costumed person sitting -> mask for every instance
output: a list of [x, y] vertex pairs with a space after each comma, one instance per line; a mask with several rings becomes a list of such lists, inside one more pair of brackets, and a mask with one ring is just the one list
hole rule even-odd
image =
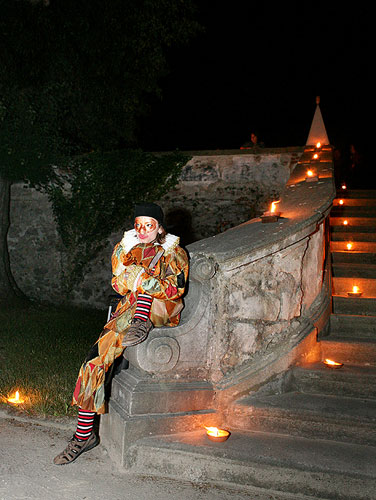
[[143, 203], [135, 206], [134, 217], [134, 229], [125, 232], [121, 241], [115, 246], [112, 256], [112, 267], [113, 273], [112, 286], [116, 292], [122, 296], [114, 313], [106, 324], [98, 340], [90, 350], [85, 361], [81, 366], [73, 395], [72, 405], [78, 405], [78, 421], [76, 431], [65, 449], [54, 458], [54, 463], [60, 465], [72, 462], [81, 454], [95, 447], [100, 441], [93, 429], [95, 415], [105, 413], [105, 387], [111, 375], [114, 360], [123, 354], [125, 348], [143, 342], [153, 327], [170, 326], [177, 326], [180, 320], [180, 313], [183, 308], [182, 297], [188, 277], [188, 258], [186, 253], [179, 245], [179, 237], [166, 233], [163, 227], [163, 210], [155, 203]]

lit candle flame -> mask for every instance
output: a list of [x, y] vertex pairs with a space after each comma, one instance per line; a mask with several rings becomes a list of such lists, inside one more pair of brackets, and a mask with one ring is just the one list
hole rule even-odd
[[336, 367], [344, 365], [342, 364], [344, 363], [340, 363], [329, 359], [325, 359], [324, 362], [326, 364], [330, 366]]
[[207, 431], [207, 434], [216, 437], [221, 437], [229, 435], [229, 432], [225, 430], [221, 429], [219, 429], [216, 427], [208, 427], [204, 426]]
[[7, 401], [14, 404], [19, 404], [24, 402], [24, 399], [20, 398], [19, 391], [16, 391], [14, 396], [13, 397], [9, 397]]
[[275, 201], [271, 203], [271, 208], [270, 210], [273, 214], [276, 210], [276, 204], [277, 204], [281, 201], [279, 200], [277, 201]]
[[318, 149], [320, 149], [321, 145], [321, 143], [319, 142], [317, 142], [316, 147]]
[[343, 225], [348, 225], [348, 220], [344, 220], [343, 223]]
[[313, 171], [312, 170], [308, 170], [307, 172], [307, 176], [310, 177], [314, 176], [313, 175]]
[[358, 286], [354, 285], [352, 289], [352, 292], [355, 293], [359, 293], [359, 291], [360, 291]]
[[352, 248], [352, 243], [347, 243], [346, 247], [347, 245], [347, 250], [351, 250]]
[[318, 154], [316, 152], [313, 156], [313, 160], [314, 158], [315, 160], [319, 158]]
[[342, 184], [341, 188], [344, 190], [348, 189], [347, 188], [346, 184]]
[[344, 204], [344, 200], [342, 199], [340, 199], [339, 202], [340, 205], [343, 205]]

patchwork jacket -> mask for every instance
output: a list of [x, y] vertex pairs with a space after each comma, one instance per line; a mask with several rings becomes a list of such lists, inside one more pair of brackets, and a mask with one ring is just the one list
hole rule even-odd
[[123, 239], [115, 246], [112, 256], [112, 267], [113, 273], [112, 286], [116, 292], [123, 296], [118, 305], [113, 316], [105, 327], [121, 333], [126, 329], [134, 315], [138, 293], [146, 293], [153, 297], [150, 319], [155, 327], [162, 326], [177, 326], [180, 319], [180, 313], [183, 307], [182, 297], [188, 277], [188, 257], [186, 253], [179, 245], [179, 237], [167, 233], [164, 244], [152, 243], [139, 243], [134, 229], [124, 233]]

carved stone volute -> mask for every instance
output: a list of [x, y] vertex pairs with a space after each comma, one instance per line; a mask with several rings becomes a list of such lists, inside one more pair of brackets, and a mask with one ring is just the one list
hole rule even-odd
[[190, 265], [190, 276], [195, 279], [199, 281], [205, 281], [209, 280], [214, 277], [216, 272], [217, 268], [216, 264], [213, 258], [206, 256], [202, 254], [196, 254], [192, 259]]

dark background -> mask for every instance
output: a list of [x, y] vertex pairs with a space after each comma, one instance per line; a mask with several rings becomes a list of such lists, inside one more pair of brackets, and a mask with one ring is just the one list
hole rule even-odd
[[337, 5], [301, 2], [292, 4], [264, 2], [260, 5], [250, 2], [227, 2], [222, 6], [212, 1], [203, 1], [199, 3], [197, 16], [204, 29], [187, 47], [169, 53], [170, 74], [162, 81], [162, 101], [152, 101], [152, 112], [142, 123], [139, 135], [143, 148], [155, 151], [177, 149], [183, 150], [239, 148], [249, 137], [251, 131], [257, 130], [259, 137], [267, 147], [282, 146], [301, 146], [305, 144], [316, 106], [316, 95], [321, 97], [320, 106], [330, 142], [346, 154], [351, 142], [366, 155], [369, 151], [371, 132], [368, 127], [371, 116], [370, 68], [371, 60], [371, 16], [368, 8], [359, 3], [346, 7]]

